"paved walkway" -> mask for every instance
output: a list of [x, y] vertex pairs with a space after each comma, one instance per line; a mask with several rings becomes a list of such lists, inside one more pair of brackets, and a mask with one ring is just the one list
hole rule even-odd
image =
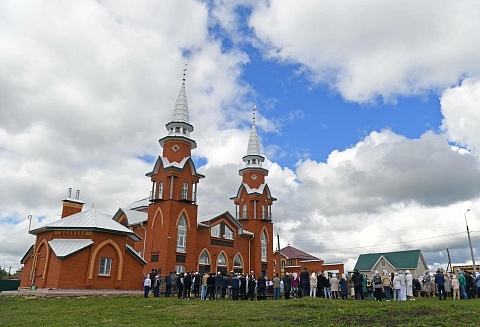
[[4, 291], [0, 292], [0, 295], [26, 296], [37, 296], [41, 297], [58, 296], [77, 296], [100, 295], [126, 295], [143, 296], [143, 290], [113, 290], [107, 289], [103, 290], [77, 289], [38, 289], [36, 290], [28, 290], [8, 291]]

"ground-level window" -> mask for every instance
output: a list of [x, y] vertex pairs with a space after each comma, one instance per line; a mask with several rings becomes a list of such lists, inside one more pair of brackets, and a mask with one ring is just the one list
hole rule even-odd
[[222, 253], [220, 253], [218, 257], [217, 262], [219, 266], [224, 266], [228, 263], [227, 262], [225, 255]]
[[210, 265], [210, 258], [207, 252], [205, 250], [201, 253], [199, 261], [199, 264]]
[[233, 262], [234, 268], [239, 268], [243, 267], [243, 262], [241, 257], [238, 253], [235, 257]]
[[100, 260], [99, 273], [97, 273], [101, 276], [110, 276], [112, 258], [101, 258]]
[[184, 273], [185, 271], [185, 266], [181, 265], [176, 265], [175, 267], [175, 271], [178, 273]]

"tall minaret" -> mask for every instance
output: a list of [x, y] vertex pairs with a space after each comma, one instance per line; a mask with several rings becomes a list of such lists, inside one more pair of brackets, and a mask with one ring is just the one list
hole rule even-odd
[[171, 121], [166, 124], [167, 135], [158, 141], [163, 149], [163, 154], [158, 158], [152, 171], [145, 175], [151, 178], [152, 185], [150, 196], [150, 203], [148, 211], [148, 220], [146, 228], [145, 254], [144, 259], [148, 262], [147, 269], [162, 267], [165, 272], [184, 269], [191, 269], [197, 263], [192, 255], [189, 260], [186, 255], [187, 251], [194, 251], [196, 242], [197, 210], [196, 196], [198, 181], [205, 177], [197, 172], [191, 156], [191, 151], [196, 148], [196, 142], [189, 137], [194, 128], [189, 122], [188, 106], [185, 88], [185, 68], [181, 87], [175, 103]]
[[252, 255], [250, 264], [256, 274], [258, 274], [263, 270], [267, 272], [270, 277], [273, 272], [273, 227], [271, 206], [276, 199], [272, 196], [269, 188], [265, 181], [265, 177], [268, 176], [268, 170], [261, 167], [265, 159], [261, 154], [259, 138], [256, 129], [255, 121], [256, 105], [253, 109], [252, 128], [250, 134], [246, 156], [242, 157], [245, 167], [239, 170], [239, 175], [242, 176], [242, 183], [239, 188], [236, 196], [231, 198], [236, 206], [236, 217], [246, 230], [255, 234], [252, 243]]

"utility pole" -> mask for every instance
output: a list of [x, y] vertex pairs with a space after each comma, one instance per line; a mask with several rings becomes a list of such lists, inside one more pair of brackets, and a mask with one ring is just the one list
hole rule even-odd
[[447, 269], [446, 267], [446, 272], [454, 273], [453, 272], [453, 268], [451, 264], [451, 260], [449, 252], [449, 250], [447, 247], [446, 251], [447, 249], [448, 262]]
[[470, 235], [470, 233], [466, 217], [466, 213], [470, 211], [470, 209], [467, 209], [464, 214], [465, 221], [469, 244], [471, 255], [473, 267], [473, 275], [476, 276], [476, 267], [473, 250]]

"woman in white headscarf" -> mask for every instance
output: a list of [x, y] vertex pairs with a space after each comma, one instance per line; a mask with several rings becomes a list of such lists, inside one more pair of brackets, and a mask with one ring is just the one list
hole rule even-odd
[[310, 285], [310, 297], [314, 297], [315, 299], [316, 295], [317, 279], [317, 277], [315, 273], [316, 272], [312, 272], [312, 273], [309, 279]]
[[330, 279], [330, 289], [331, 295], [333, 299], [338, 299], [339, 297], [338, 293], [339, 287], [339, 281], [335, 273], [334, 273]]
[[291, 279], [291, 283], [292, 291], [294, 298], [298, 298], [299, 293], [299, 289], [300, 283], [299, 278], [296, 272], [295, 273], [294, 271], [293, 276]]
[[400, 301], [406, 301], [406, 288], [407, 290], [406, 284], [405, 275], [404, 275], [402, 270], [399, 270], [400, 289]]

